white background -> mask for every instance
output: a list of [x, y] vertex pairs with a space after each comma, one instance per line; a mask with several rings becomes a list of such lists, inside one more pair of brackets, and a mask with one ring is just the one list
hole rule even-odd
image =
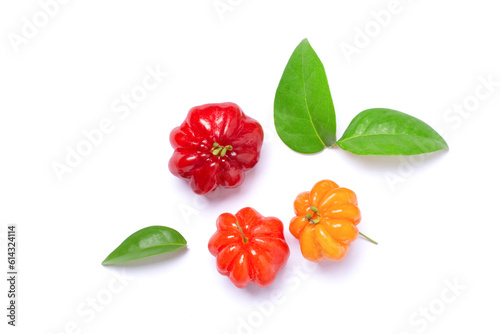
[[[18, 328], [6, 325], [7, 286], [5, 278], [0, 285], [1, 327], [11, 333], [273, 333], [277, 332], [356, 333], [498, 333], [500, 229], [498, 215], [498, 136], [500, 97], [500, 58], [498, 9], [491, 0], [461, 1], [402, 0], [381, 28], [373, 15], [389, 8], [391, 1], [295, 1], [221, 0], [231, 8], [219, 16], [212, 1], [67, 1], [45, 23], [39, 1], [3, 1], [0, 6], [0, 178], [1, 268], [6, 276], [6, 224], [18, 224]], [[325, 65], [337, 114], [339, 138], [356, 113], [372, 107], [387, 107], [415, 115], [443, 133], [451, 150], [415, 157], [360, 157], [333, 147], [310, 157], [290, 151], [277, 136], [272, 123], [274, 93], [287, 60], [298, 43], [306, 36]], [[166, 165], [172, 152], [168, 139], [170, 130], [181, 123], [190, 107], [206, 103], [233, 101], [264, 126], [266, 137], [260, 161], [241, 187], [202, 198], [193, 194], [185, 182], [170, 175]], [[221, 212], [233, 212], [250, 205], [265, 215], [279, 217], [286, 226], [285, 236], [292, 252], [288, 264], [270, 287], [239, 290], [216, 271], [215, 261], [206, 248]], [[294, 197], [325, 177], [356, 191], [363, 217], [359, 229], [379, 242], [376, 247], [360, 237], [342, 262], [308, 265], [300, 254], [298, 243], [288, 231]], [[180, 231], [188, 241], [188, 250], [121, 266], [103, 267], [99, 263], [128, 235], [149, 225], [167, 225]], [[54, 162], [64, 164], [69, 147], [75, 149], [85, 138], [83, 132], [98, 128], [103, 119], [111, 119], [114, 127], [81, 163], [59, 179], [53, 169]], [[128, 115], [114, 112], [123, 94], [131, 94], [148, 74], [147, 67], [169, 73]], [[26, 20], [43, 25], [16, 46], [11, 41], [27, 32]], [[346, 58], [341, 47], [358, 45], [357, 52]], [[358, 31], [371, 28], [368, 42]]]

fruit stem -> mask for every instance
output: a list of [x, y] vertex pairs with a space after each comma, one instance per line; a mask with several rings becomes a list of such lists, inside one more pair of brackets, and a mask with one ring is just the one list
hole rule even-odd
[[238, 221], [236, 221], [237, 226], [242, 236], [243, 243], [248, 243], [248, 239], [244, 234], [242, 229]]
[[377, 242], [363, 234], [364, 233], [359, 232], [359, 234], [369, 241], [375, 244], [376, 245], [378, 245], [378, 242]]

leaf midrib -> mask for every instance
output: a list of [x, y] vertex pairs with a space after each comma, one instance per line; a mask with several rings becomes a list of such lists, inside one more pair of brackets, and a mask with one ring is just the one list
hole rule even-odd
[[359, 134], [361, 135], [354, 136], [346, 139], [342, 139], [337, 142], [345, 142], [358, 138], [362, 137], [381, 136], [397, 136], [408, 137], [421, 138], [430, 140], [438, 142], [442, 142], [437, 139], [431, 138], [424, 136], [411, 135], [395, 134]]
[[[182, 243], [180, 244], [176, 243], [172, 243], [170, 244], [166, 244], [154, 246], [133, 251], [129, 252], [124, 253], [126, 254], [119, 255], [111, 258], [107, 258], [102, 262], [106, 262], [111, 260], [115, 260], [118, 258], [126, 256], [133, 254], [140, 253], [141, 251], [154, 249], [157, 248], [161, 248], [167, 246], [187, 246], [187, 243]], [[158, 255], [162, 254], [163, 253], [159, 253]], [[164, 252], [167, 253], [169, 252]]]
[[[174, 243], [169, 243], [167, 244], [157, 245], [145, 248], [143, 248], [140, 250], [151, 249], [158, 248], [168, 246], [184, 246], [188, 244], [186, 243], [180, 243], [182, 244]], [[140, 251], [139, 249], [138, 251]], [[135, 250], [134, 252], [136, 252]]]
[[319, 134], [312, 119], [307, 99], [304, 69], [304, 48], [302, 48], [301, 53], [301, 68], [303, 85], [304, 95], [304, 99], [306, 106], [308, 115], [314, 131], [316, 135], [324, 147], [326, 147], [326, 146]]

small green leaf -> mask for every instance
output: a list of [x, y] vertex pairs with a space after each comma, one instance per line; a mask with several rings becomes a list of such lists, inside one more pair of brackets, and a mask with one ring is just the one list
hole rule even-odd
[[437, 132], [424, 122], [412, 116], [395, 110], [380, 108], [364, 110], [354, 118], [337, 144], [343, 149], [359, 155], [413, 155], [437, 151], [443, 149], [447, 149], [448, 145], [445, 141]]
[[173, 251], [186, 247], [187, 242], [179, 232], [171, 228], [163, 226], [149, 226], [134, 233], [124, 240], [102, 263], [104, 265], [119, 264]]
[[322, 151], [325, 147], [334, 146], [336, 139], [336, 123], [334, 107], [325, 71], [321, 61], [306, 38], [295, 49], [287, 64], [277, 89], [274, 104], [274, 119], [277, 132], [284, 143], [293, 150], [302, 153], [316, 153]]

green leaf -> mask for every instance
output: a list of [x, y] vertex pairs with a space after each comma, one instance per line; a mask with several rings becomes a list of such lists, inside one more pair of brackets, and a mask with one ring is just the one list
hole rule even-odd
[[325, 71], [321, 61], [306, 38], [295, 49], [287, 64], [277, 89], [274, 104], [274, 119], [277, 132], [284, 143], [293, 150], [302, 153], [316, 153], [321, 151], [326, 147], [333, 146], [336, 141], [336, 123], [334, 107]]
[[150, 226], [135, 232], [122, 242], [102, 263], [104, 265], [119, 264], [173, 251], [186, 247], [187, 242], [179, 232], [171, 228], [163, 226]]
[[380, 108], [376, 108], [363, 111], [354, 118], [337, 144], [343, 149], [359, 155], [413, 155], [437, 151], [443, 149], [447, 149], [448, 145], [440, 135], [428, 125], [422, 121], [412, 116], [395, 110]]

